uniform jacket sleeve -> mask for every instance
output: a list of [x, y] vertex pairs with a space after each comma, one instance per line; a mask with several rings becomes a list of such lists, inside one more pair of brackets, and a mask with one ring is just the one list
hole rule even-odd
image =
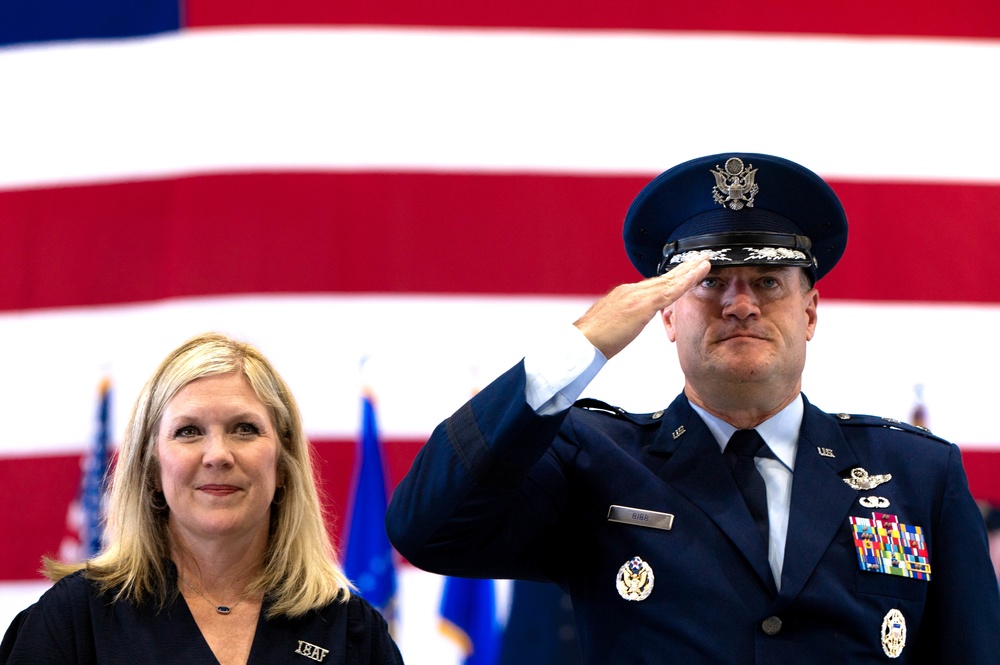
[[[537, 416], [524, 399], [525, 372], [520, 362], [474, 397], [435, 430], [394, 493], [387, 512], [386, 525], [390, 540], [400, 553], [416, 566], [442, 574], [487, 577], [511, 577], [544, 578], [543, 565], [522, 561], [543, 542], [557, 537], [568, 494], [556, 451], [550, 448], [566, 415]], [[471, 552], [489, 553], [489, 557], [472, 557]]]
[[989, 558], [989, 548], [983, 519], [970, 494], [958, 447], [950, 444], [947, 476], [933, 529], [936, 544], [932, 554], [935, 577], [928, 590], [927, 615], [923, 620], [931, 629], [921, 633], [920, 649], [936, 656], [927, 662], [948, 663], [977, 663], [1000, 662], [1000, 595]]

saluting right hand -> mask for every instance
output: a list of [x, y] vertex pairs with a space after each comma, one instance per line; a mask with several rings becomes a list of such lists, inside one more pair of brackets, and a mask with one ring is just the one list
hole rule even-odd
[[712, 265], [707, 259], [683, 263], [667, 273], [638, 282], [619, 285], [598, 301], [579, 319], [574, 324], [605, 357], [610, 359], [634, 340], [657, 313], [672, 304], [707, 275]]

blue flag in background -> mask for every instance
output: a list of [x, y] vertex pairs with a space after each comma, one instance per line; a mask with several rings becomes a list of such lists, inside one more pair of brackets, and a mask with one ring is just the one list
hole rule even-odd
[[103, 534], [104, 500], [106, 489], [106, 479], [110, 455], [110, 404], [111, 394], [110, 381], [106, 379], [100, 385], [96, 436], [92, 450], [90, 463], [85, 470], [82, 495], [82, 504], [84, 517], [81, 541], [87, 559], [95, 555], [101, 550]]
[[440, 610], [443, 632], [459, 644], [465, 655], [462, 665], [496, 665], [500, 654], [502, 631], [496, 616], [496, 603], [494, 581], [490, 579], [449, 578], [445, 579]]
[[344, 568], [347, 577], [355, 583], [361, 595], [391, 620], [391, 606], [396, 590], [396, 581], [391, 548], [384, 524], [387, 505], [387, 490], [374, 406], [371, 397], [365, 396], [362, 403], [363, 408], [361, 434], [357, 449], [354, 483]]
[[101, 550], [103, 534], [104, 504], [106, 489], [106, 479], [110, 458], [110, 412], [111, 390], [110, 380], [104, 379], [100, 384], [95, 436], [92, 445], [81, 461], [81, 482], [77, 496], [69, 507], [67, 518], [67, 533], [60, 546], [60, 558], [67, 562], [83, 561], [97, 554]]

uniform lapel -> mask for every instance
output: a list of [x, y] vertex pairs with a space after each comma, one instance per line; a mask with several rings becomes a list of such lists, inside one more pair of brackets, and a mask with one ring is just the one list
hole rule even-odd
[[847, 515], [857, 495], [842, 479], [842, 472], [856, 465], [856, 457], [835, 420], [806, 401], [795, 461], [788, 529], [782, 574], [781, 598], [789, 602], [798, 595], [840, 529], [845, 528]]
[[658, 435], [650, 449], [649, 468], [672, 487], [705, 512], [736, 546], [756, 572], [763, 585], [775, 595], [776, 589], [768, 561], [767, 551], [717, 443], [702, 419], [690, 406], [686, 398], [682, 394], [673, 403], [665, 416]]

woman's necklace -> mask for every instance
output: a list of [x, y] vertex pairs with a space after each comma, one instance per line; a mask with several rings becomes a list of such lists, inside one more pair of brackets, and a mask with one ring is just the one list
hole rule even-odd
[[218, 604], [213, 601], [205, 594], [200, 590], [192, 585], [185, 579], [183, 579], [184, 584], [194, 591], [211, 605], [212, 605], [219, 614], [226, 615], [230, 614], [246, 597], [246, 592], [244, 592], [234, 604], [230, 605]]

